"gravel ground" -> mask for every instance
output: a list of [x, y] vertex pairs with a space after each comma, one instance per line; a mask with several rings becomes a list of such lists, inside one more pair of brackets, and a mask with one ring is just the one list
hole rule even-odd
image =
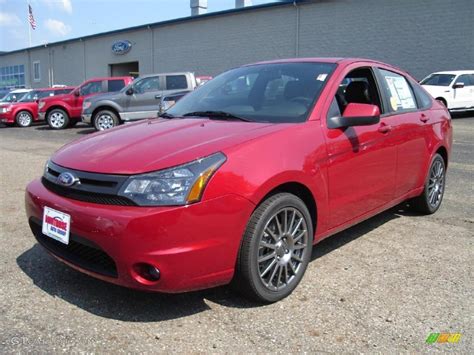
[[[107, 284], [77, 272], [56, 261], [37, 245], [26, 223], [23, 199], [25, 184], [42, 173], [43, 165], [48, 156], [63, 144], [91, 132], [88, 127], [79, 125], [75, 128], [57, 132], [40, 125], [28, 128], [0, 128], [1, 193], [0, 258], [0, 352], [166, 352], [331, 352], [404, 352], [451, 351], [473, 354], [474, 307], [473, 296], [474, 178], [474, 118], [463, 115], [453, 120], [455, 130], [453, 154], [449, 169], [444, 203], [438, 212], [431, 216], [417, 216], [396, 208], [386, 212], [326, 240], [315, 247], [312, 260], [302, 282], [293, 294], [281, 302], [264, 306], [251, 303], [235, 295], [225, 287], [179, 295], [142, 293]], [[431, 332], [462, 333], [462, 338], [458, 344], [426, 344], [425, 340]]]

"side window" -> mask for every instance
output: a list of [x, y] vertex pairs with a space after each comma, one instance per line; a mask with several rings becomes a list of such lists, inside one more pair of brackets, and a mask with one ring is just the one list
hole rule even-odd
[[379, 107], [381, 113], [384, 113], [376, 83], [372, 70], [366, 67], [356, 69], [347, 74], [340, 84], [337, 92], [330, 107], [327, 118], [335, 117], [337, 115], [342, 116], [346, 107], [350, 103], [358, 103], [375, 105]]
[[140, 80], [134, 83], [133, 88], [135, 93], [140, 94], [147, 93], [145, 92], [150, 92], [159, 91], [160, 89], [159, 76], [155, 76], [157, 77], [147, 77]]
[[431, 107], [432, 103], [432, 99], [430, 95], [426, 92], [425, 92], [421, 86], [416, 83], [412, 82], [411, 81], [411, 85], [413, 89], [418, 104], [418, 108], [422, 109], [426, 109]]
[[466, 86], [469, 86], [474, 85], [474, 82], [471, 83], [471, 80], [470, 75], [466, 74], [462, 74], [464, 75], [461, 75], [456, 79], [455, 84], [463, 83], [465, 87]]
[[188, 88], [187, 79], [185, 75], [167, 75], [166, 78], [166, 90], [171, 90], [186, 89]]
[[379, 69], [382, 77], [382, 86], [387, 98], [388, 102], [388, 111], [398, 113], [412, 110], [417, 109], [417, 107], [413, 92], [405, 77], [396, 73], [387, 70]]
[[107, 83], [107, 91], [110, 92], [116, 92], [121, 90], [125, 85], [124, 80], [122, 79], [115, 79], [111, 80], [108, 80]]
[[102, 81], [93, 81], [95, 82], [90, 82], [81, 87], [80, 92], [83, 96], [92, 94], [101, 93], [102, 91]]

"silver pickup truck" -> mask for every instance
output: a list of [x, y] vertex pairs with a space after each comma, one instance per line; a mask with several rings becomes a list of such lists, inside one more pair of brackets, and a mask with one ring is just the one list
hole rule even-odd
[[163, 104], [169, 105], [162, 99], [176, 96], [176, 101], [186, 93], [195, 89], [198, 85], [199, 80], [197, 80], [193, 72], [181, 72], [179, 73], [169, 73], [145, 75], [138, 78], [118, 92], [99, 95], [84, 100], [81, 117], [83, 122], [93, 125], [96, 130], [103, 130], [111, 128], [125, 122], [142, 119], [157, 117], [159, 113], [163, 108]]

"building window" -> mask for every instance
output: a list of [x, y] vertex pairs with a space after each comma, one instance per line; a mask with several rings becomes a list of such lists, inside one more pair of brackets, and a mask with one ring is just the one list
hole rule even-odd
[[25, 74], [24, 65], [13, 65], [11, 66], [0, 67], [0, 88], [12, 89], [15, 88], [21, 88], [25, 87]]
[[40, 72], [40, 63], [39, 61], [35, 61], [34, 63], [33, 61], [33, 77], [34, 81], [41, 81]]

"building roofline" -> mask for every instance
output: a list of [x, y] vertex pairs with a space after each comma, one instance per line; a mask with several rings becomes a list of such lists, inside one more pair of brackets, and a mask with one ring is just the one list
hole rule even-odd
[[160, 27], [178, 23], [185, 23], [191, 21], [207, 18], [217, 17], [219, 16], [256, 10], [275, 7], [288, 6], [298, 3], [308, 2], [311, 0], [280, 0], [282, 1], [239, 8], [235, 8], [192, 16], [181, 17], [179, 18], [129, 27], [95, 34], [77, 37], [61, 41], [43, 44], [38, 46], [30, 47], [9, 51], [0, 52], [0, 57], [12, 54], [53, 46], [61, 45], [74, 42], [86, 40], [103, 36], [139, 30], [143, 29]]

